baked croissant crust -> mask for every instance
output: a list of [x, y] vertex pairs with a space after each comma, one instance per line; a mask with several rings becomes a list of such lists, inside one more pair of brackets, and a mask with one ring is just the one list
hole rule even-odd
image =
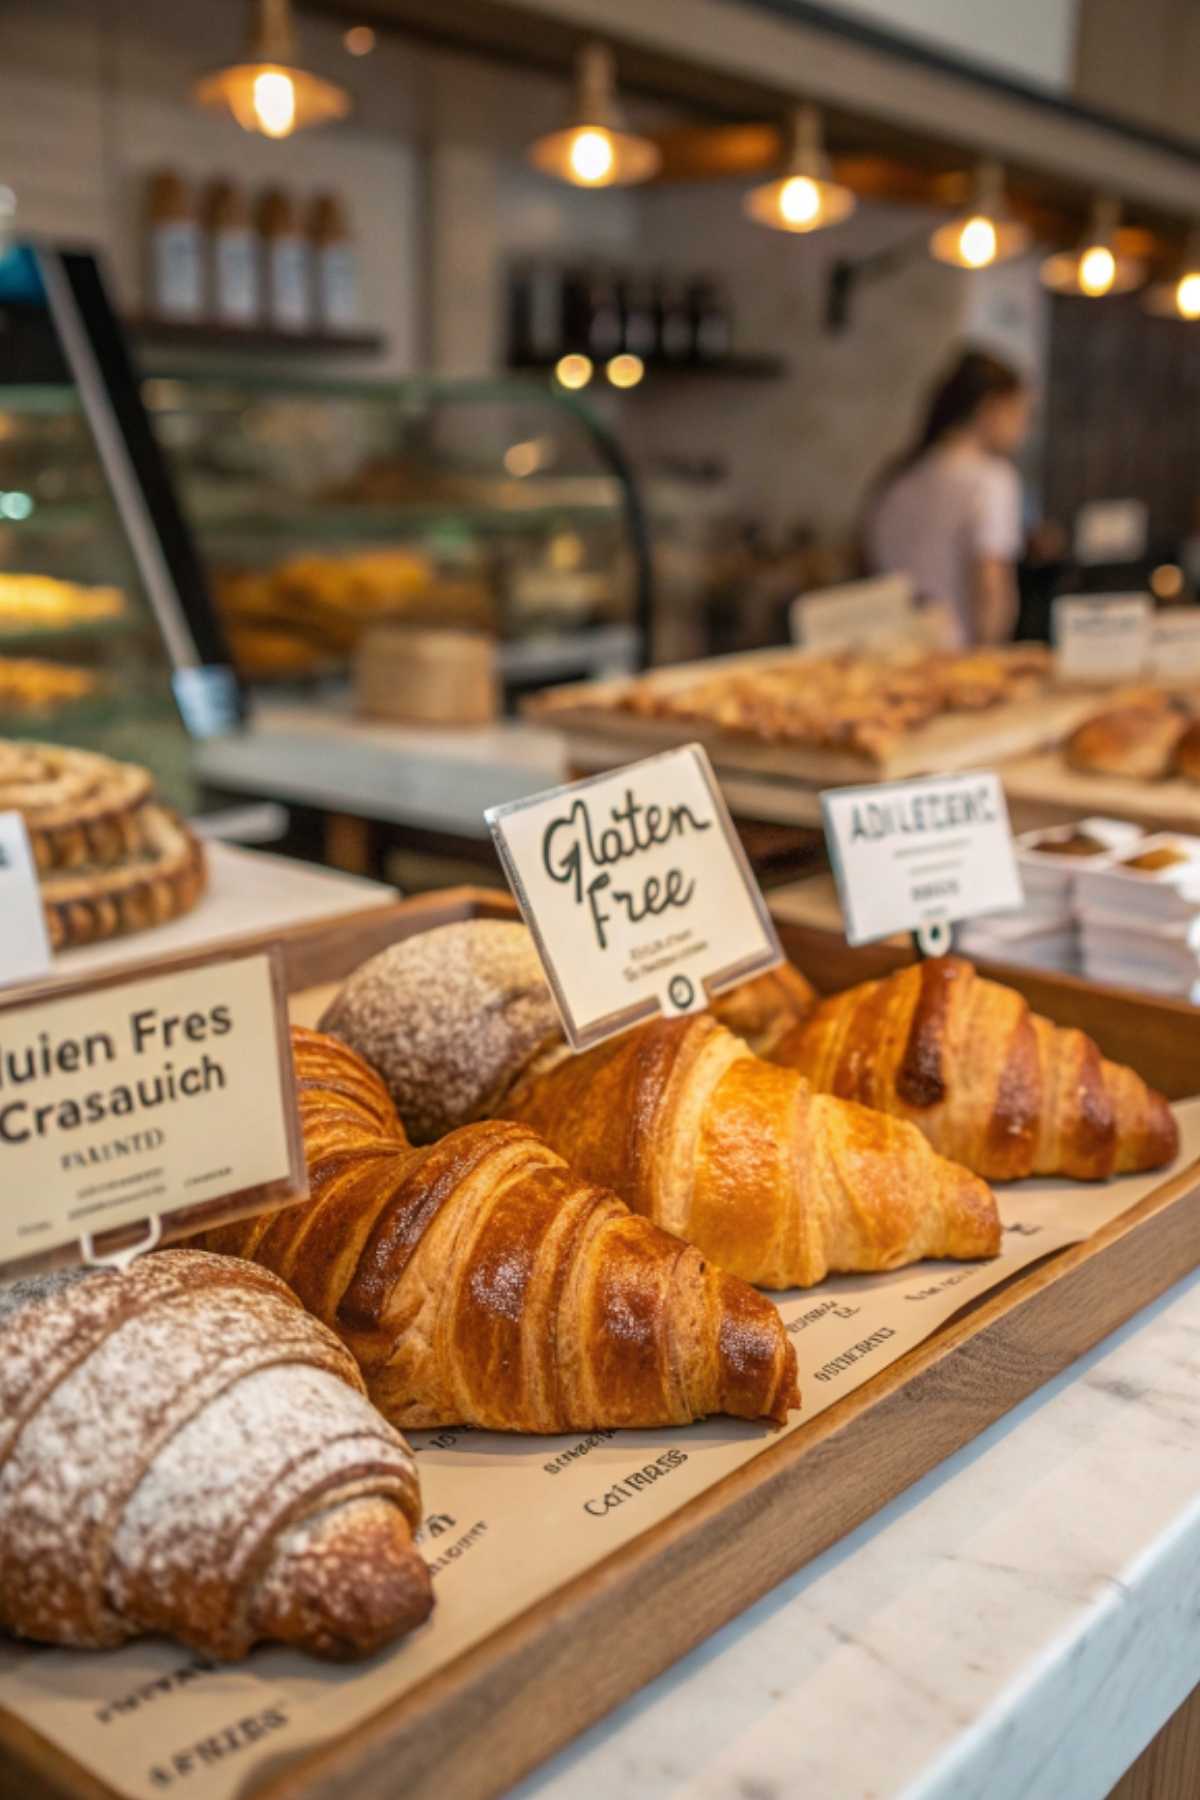
[[1092, 1179], [1164, 1166], [1178, 1153], [1178, 1126], [1167, 1101], [1130, 1069], [1106, 1060], [1094, 1042], [1080, 1030], [1058, 1027], [1034, 1013], [1017, 991], [979, 976], [967, 961], [951, 957], [928, 960], [825, 1000], [809, 1020], [783, 1040], [775, 1060], [801, 1073], [819, 1090], [857, 1101], [916, 1124], [936, 1149], [992, 1181], [1047, 1174]]
[[1171, 708], [1163, 701], [1147, 700], [1113, 708], [1083, 723], [1068, 738], [1063, 752], [1069, 765], [1080, 772], [1147, 780], [1159, 780], [1171, 772], [1178, 745], [1188, 726], [1185, 714]]
[[403, 1439], [370, 1407], [352, 1357], [269, 1272], [198, 1252], [173, 1250], [137, 1262], [126, 1273], [75, 1271], [0, 1288], [0, 1628], [57, 1645], [105, 1648], [148, 1633], [168, 1635], [213, 1658], [242, 1658], [259, 1641], [277, 1641], [329, 1658], [367, 1654], [424, 1620], [432, 1604], [430, 1575], [411, 1538], [421, 1513], [414, 1461]]
[[527, 1127], [495, 1121], [466, 1125], [420, 1151], [407, 1146], [382, 1083], [353, 1052], [332, 1038], [296, 1028], [293, 1043], [312, 1199], [306, 1205], [205, 1233], [206, 1247], [251, 1259], [281, 1275], [309, 1310], [339, 1333], [363, 1370], [371, 1397], [389, 1419], [404, 1427], [459, 1425], [532, 1433], [682, 1424], [716, 1411], [781, 1422], [798, 1402], [794, 1351], [774, 1305], [577, 1174]]
[[810, 983], [794, 966], [786, 962], [714, 998], [709, 1007], [712, 1016], [744, 1040], [757, 1055], [767, 1057], [785, 1035], [814, 1011], [820, 997]]
[[994, 1198], [981, 1180], [933, 1154], [918, 1132], [902, 1122], [818, 1093], [792, 1072], [763, 1062], [712, 1017], [705, 1015], [649, 1022], [578, 1056], [561, 1058], [526, 1075], [501, 1103], [504, 1115], [533, 1126], [584, 1176], [613, 1187], [636, 1211], [698, 1246], [706, 1255], [748, 1281], [771, 1288], [814, 1285], [835, 1271], [883, 1271], [929, 1257], [980, 1258], [999, 1252], [1001, 1229]]

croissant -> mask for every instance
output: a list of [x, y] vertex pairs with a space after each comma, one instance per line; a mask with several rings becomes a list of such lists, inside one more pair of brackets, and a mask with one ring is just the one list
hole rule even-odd
[[994, 1181], [1039, 1174], [1094, 1179], [1166, 1165], [1178, 1154], [1178, 1127], [1167, 1101], [1130, 1069], [1105, 1060], [1094, 1042], [1079, 1030], [1062, 1028], [1035, 1014], [1018, 992], [979, 976], [970, 964], [956, 957], [932, 959], [829, 998], [776, 1048], [775, 1059], [825, 1092], [853, 1099], [918, 1125], [935, 1149]]
[[980, 1179], [934, 1155], [915, 1129], [877, 1113], [816, 1093], [797, 1075], [764, 1062], [710, 1016], [656, 1020], [581, 1054], [529, 1073], [502, 1102], [505, 1115], [535, 1127], [582, 1175], [612, 1186], [635, 1210], [697, 1245], [705, 1254], [746, 1280], [772, 1288], [814, 1285], [835, 1271], [883, 1271], [926, 1258], [992, 1256], [1000, 1248], [1000, 1225], [994, 1198]]
[[714, 998], [709, 1007], [712, 1016], [746, 1042], [756, 1055], [769, 1058], [772, 1051], [787, 1033], [811, 1014], [818, 1003], [818, 995], [806, 978], [792, 964], [783, 964]]
[[125, 1273], [97, 1271], [34, 1278], [0, 1290], [0, 1628], [57, 1645], [105, 1648], [145, 1634], [166, 1634], [215, 1659], [241, 1658], [259, 1641], [277, 1641], [329, 1658], [367, 1654], [423, 1621], [433, 1604], [429, 1572], [410, 1537], [419, 1519], [419, 1489], [412, 1456], [402, 1438], [368, 1405], [360, 1375], [346, 1350], [267, 1271], [193, 1251], [172, 1250], [136, 1263]]
[[531, 1130], [497, 1121], [467, 1125], [420, 1151], [407, 1146], [382, 1083], [350, 1049], [329, 1037], [295, 1028], [293, 1046], [312, 1197], [308, 1204], [208, 1232], [202, 1240], [209, 1248], [252, 1259], [283, 1277], [310, 1311], [338, 1332], [362, 1368], [371, 1397], [390, 1420], [405, 1427], [459, 1425], [533, 1433], [685, 1423], [715, 1411], [782, 1422], [797, 1403], [795, 1352], [775, 1308], [742, 1282], [707, 1263], [700, 1252], [633, 1214], [616, 1196], [579, 1179]]
[[1089, 719], [1069, 736], [1064, 747], [1065, 760], [1074, 770], [1089, 774], [1107, 774], [1145, 780], [1159, 780], [1171, 772], [1178, 745], [1187, 728], [1187, 716], [1169, 706], [1164, 695], [1139, 698]]
[[[648, 1022], [580, 1056], [570, 1057], [552, 1028], [553, 1010], [532, 940], [522, 926], [476, 921], [430, 932], [396, 945], [355, 970], [321, 1021], [367, 1058], [382, 1074], [407, 1129], [418, 1135], [435, 1117], [446, 1127], [481, 1109], [534, 1127], [580, 1176], [614, 1189], [633, 1210], [694, 1244], [717, 1264], [752, 1283], [773, 1288], [814, 1285], [833, 1271], [889, 1269], [925, 1257], [981, 1258], [999, 1252], [1000, 1226], [994, 1198], [980, 1180], [932, 1155], [916, 1130], [811, 1092], [806, 1083], [760, 1060], [711, 1014]], [[777, 970], [772, 978], [793, 1009], [808, 985]], [[761, 990], [741, 1012], [741, 1024], [766, 1017]], [[727, 998], [726, 1017], [739, 1016]]]

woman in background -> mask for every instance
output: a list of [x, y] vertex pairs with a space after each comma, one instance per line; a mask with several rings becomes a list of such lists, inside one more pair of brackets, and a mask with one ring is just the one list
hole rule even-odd
[[885, 474], [871, 495], [865, 525], [865, 551], [872, 573], [910, 575], [920, 599], [947, 607], [959, 645], [999, 643], [1011, 638], [1017, 614], [1016, 565], [1022, 546], [1021, 482], [1012, 460], [1028, 430], [1032, 395], [1019, 371], [984, 351], [968, 350], [933, 392], [923, 429], [913, 447]]

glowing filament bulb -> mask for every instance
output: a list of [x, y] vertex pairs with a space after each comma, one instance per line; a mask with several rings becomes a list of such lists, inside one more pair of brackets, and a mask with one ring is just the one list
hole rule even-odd
[[1116, 274], [1116, 263], [1112, 251], [1103, 245], [1093, 245], [1082, 255], [1079, 266], [1079, 285], [1086, 294], [1096, 297], [1106, 294], [1112, 287]]
[[791, 225], [802, 225], [815, 220], [821, 212], [821, 196], [818, 186], [811, 178], [804, 176], [795, 176], [785, 181], [779, 195], [779, 208], [781, 216]]
[[1188, 272], [1178, 282], [1175, 295], [1177, 310], [1182, 317], [1189, 320], [1200, 319], [1200, 272]]
[[259, 127], [265, 135], [280, 139], [290, 134], [294, 128], [296, 115], [296, 97], [294, 83], [289, 75], [279, 70], [267, 70], [256, 74], [253, 84], [253, 107]]
[[990, 265], [996, 258], [998, 245], [995, 225], [991, 219], [983, 215], [975, 215], [963, 223], [959, 238], [959, 247], [962, 260], [967, 267], [978, 269]]
[[571, 143], [569, 158], [572, 172], [578, 181], [587, 185], [596, 185], [604, 182], [613, 174], [615, 155], [609, 132], [593, 128], [585, 128], [578, 132]]

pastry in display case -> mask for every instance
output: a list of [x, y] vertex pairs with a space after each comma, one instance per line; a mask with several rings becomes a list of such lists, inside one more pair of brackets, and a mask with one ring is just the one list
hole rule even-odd
[[650, 570], [640, 500], [619, 449], [592, 414], [576, 401], [534, 381], [331, 381], [157, 371], [143, 384], [144, 395], [209, 575], [239, 671], [249, 682], [348, 676], [355, 646], [370, 626], [397, 624], [460, 628], [495, 635], [501, 674], [510, 689], [639, 666], [650, 634]]
[[[0, 253], [0, 729], [7, 739], [29, 738], [80, 753], [148, 766], [164, 804], [138, 841], [139, 866], [119, 873], [106, 861], [96, 894], [78, 891], [79, 871], [72, 872], [70, 891], [47, 898], [62, 941], [79, 941], [84, 901], [94, 909], [87, 936], [106, 935], [180, 907], [194, 884], [195, 855], [169, 810], [194, 811], [197, 795], [191, 771], [192, 739], [237, 722], [242, 708], [221, 627], [158, 445], [97, 265], [90, 255], [16, 244]], [[6, 777], [11, 780], [12, 750], [4, 747]]]

